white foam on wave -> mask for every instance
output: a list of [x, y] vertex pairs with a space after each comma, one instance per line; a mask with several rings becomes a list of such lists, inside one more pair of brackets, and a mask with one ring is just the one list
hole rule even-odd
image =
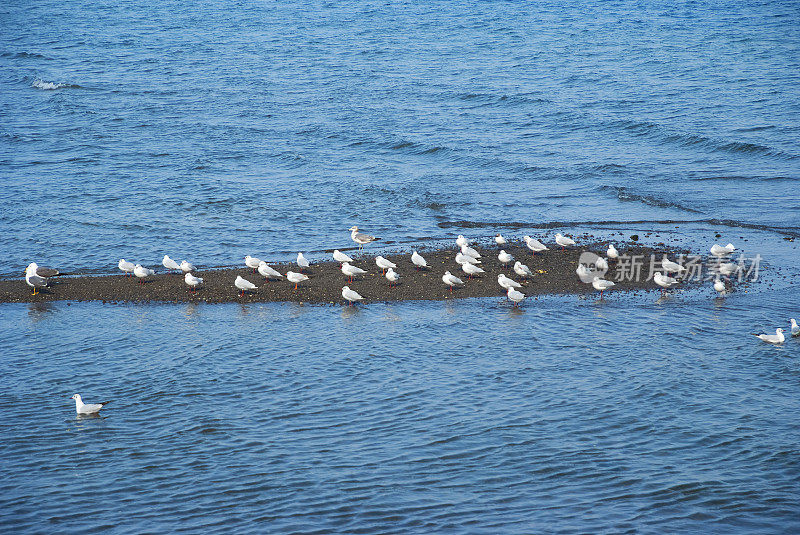
[[56, 90], [64, 87], [68, 87], [71, 85], [67, 84], [59, 83], [47, 82], [37, 78], [32, 84], [32, 88], [33, 87], [44, 90]]

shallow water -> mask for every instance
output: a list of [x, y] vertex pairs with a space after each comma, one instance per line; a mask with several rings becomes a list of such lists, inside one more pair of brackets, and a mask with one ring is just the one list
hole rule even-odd
[[[789, 533], [798, 532], [798, 341], [771, 348], [747, 333], [773, 331], [797, 313], [798, 237], [800, 233], [799, 21], [795, 3], [505, 3], [212, 3], [49, 1], [0, 5], [0, 275], [17, 277], [31, 259], [70, 272], [112, 273], [120, 256], [155, 267], [165, 253], [201, 267], [238, 264], [246, 254], [284, 261], [303, 249], [312, 261], [351, 244], [346, 229], [355, 224], [383, 238], [373, 251], [449, 243], [454, 235], [533, 234], [547, 241], [559, 230], [619, 240], [633, 235], [702, 253], [716, 240], [763, 259], [761, 281], [721, 300], [707, 286], [660, 300], [656, 293], [534, 299], [518, 312], [496, 299], [372, 304], [357, 310], [287, 304], [195, 306], [74, 304], [0, 305], [0, 372], [9, 406], [0, 425], [0, 527], [9, 532], [195, 532], [418, 533], [644, 532]], [[76, 419], [70, 395], [78, 391], [89, 401], [113, 400], [102, 418]]]

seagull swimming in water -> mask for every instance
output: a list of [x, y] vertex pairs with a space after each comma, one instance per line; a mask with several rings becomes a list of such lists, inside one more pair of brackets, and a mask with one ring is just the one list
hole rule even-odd
[[536, 252], [541, 252], [549, 249], [538, 240], [527, 235], [526, 234], [523, 238], [525, 242], [527, 247], [531, 250], [534, 257]]
[[782, 328], [778, 328], [775, 335], [763, 334], [752, 334], [755, 336], [765, 342], [773, 344], [781, 344], [785, 341], [785, 337]]
[[566, 237], [559, 233], [555, 234], [555, 240], [557, 244], [561, 246], [563, 250], [567, 246], [575, 245], [575, 241], [570, 238]]
[[349, 229], [351, 232], [351, 239], [359, 245], [359, 250], [361, 250], [365, 244], [369, 243], [378, 239], [373, 236], [366, 234], [358, 232], [358, 226], [353, 226]]
[[427, 261], [415, 250], [412, 252], [411, 259], [412, 263], [414, 264], [416, 269], [423, 269], [428, 267]]
[[240, 290], [240, 296], [243, 297], [245, 292], [249, 292], [257, 289], [257, 286], [251, 282], [245, 279], [240, 276], [237, 276], [234, 283], [235, 287]]
[[126, 276], [130, 276], [130, 275], [134, 270], [135, 264], [124, 259], [120, 259], [118, 263], [118, 268], [124, 272]]
[[794, 318], [791, 318], [790, 321], [791, 331], [791, 335], [792, 337], [796, 337], [800, 336], [800, 326], [799, 326]]
[[162, 260], [162, 264], [166, 269], [180, 271], [180, 265], [176, 261], [172, 259], [167, 255], [165, 254]]
[[100, 403], [94, 404], [87, 404], [83, 403], [80, 395], [76, 393], [70, 399], [75, 400], [76, 406], [76, 413], [80, 415], [81, 414], [95, 414], [102, 408], [110, 402], [108, 401]]
[[279, 279], [283, 277], [283, 275], [273, 268], [268, 265], [266, 261], [261, 261], [258, 266], [258, 273], [262, 275], [265, 279], [265, 282], [267, 282], [271, 279]]
[[197, 277], [190, 273], [186, 273], [184, 279], [186, 284], [188, 285], [191, 292], [195, 293], [197, 289], [203, 282], [203, 278]]

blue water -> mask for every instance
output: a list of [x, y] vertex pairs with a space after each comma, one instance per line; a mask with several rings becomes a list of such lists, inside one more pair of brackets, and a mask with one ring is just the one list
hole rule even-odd
[[[772, 331], [797, 315], [798, 238], [800, 227], [800, 10], [795, 2], [399, 3], [101, 1], [4, 2], [0, 12], [0, 275], [17, 277], [31, 259], [75, 273], [113, 273], [120, 256], [154, 266], [165, 253], [203, 267], [239, 264], [245, 254], [282, 261], [302, 250], [313, 260], [351, 244], [346, 228], [354, 224], [382, 237], [378, 251], [444, 243], [460, 232], [474, 238], [587, 232], [616, 239], [634, 234], [703, 252], [716, 240], [765, 259], [761, 282], [719, 301], [708, 287], [657, 301], [657, 294], [611, 295], [604, 303], [572, 297], [538, 299], [516, 313], [492, 298], [446, 303], [372, 304], [358, 311], [295, 305], [222, 306], [0, 305], [0, 370], [9, 410], [0, 424], [0, 527], [12, 532], [195, 532], [396, 533], [666, 532], [791, 533], [799, 531], [798, 345], [769, 348], [746, 333]], [[90, 400], [114, 399], [103, 419], [75, 419], [70, 395], [77, 391]]]

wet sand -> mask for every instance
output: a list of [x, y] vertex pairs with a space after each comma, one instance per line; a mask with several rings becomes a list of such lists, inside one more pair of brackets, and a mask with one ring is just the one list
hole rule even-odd
[[[348, 285], [363, 296], [366, 302], [413, 300], [439, 300], [474, 297], [505, 296], [505, 291], [497, 282], [497, 274], [503, 273], [522, 284], [521, 291], [528, 296], [547, 294], [599, 294], [590, 284], [582, 283], [575, 272], [581, 252], [590, 251], [605, 257], [605, 244], [552, 250], [534, 255], [522, 245], [504, 246], [505, 250], [532, 269], [534, 276], [528, 280], [513, 273], [512, 264], [504, 268], [497, 258], [500, 247], [474, 247], [483, 255], [481, 267], [487, 272], [479, 278], [468, 279], [454, 259], [456, 248], [420, 251], [430, 266], [424, 270], [416, 270], [410, 260], [410, 253], [382, 255], [396, 264], [402, 279], [392, 288], [375, 263], [375, 254], [358, 255], [348, 252], [354, 259], [353, 264], [369, 272], [350, 283], [334, 261], [315, 263], [303, 272], [310, 277], [294, 290], [294, 285], [285, 280], [265, 282], [262, 276], [243, 266], [235, 268], [199, 269], [194, 273], [204, 279], [204, 285], [195, 293], [191, 293], [183, 280], [183, 274], [166, 273], [166, 269], [149, 266], [158, 272], [141, 285], [134, 276], [116, 275], [55, 277], [50, 280], [50, 286], [34, 296], [23, 278], [0, 280], [0, 302], [89, 301], [120, 302], [270, 302], [285, 301], [315, 303], [343, 303], [342, 286]], [[672, 258], [683, 251], [647, 247], [632, 243], [618, 245], [621, 254], [643, 255], [646, 260], [640, 281], [616, 281], [616, 264], [612, 260], [606, 278], [617, 284], [603, 295], [611, 300], [616, 292], [659, 289], [653, 281], [646, 281], [650, 255], [654, 254], [659, 260], [665, 252]], [[241, 296], [233, 283], [238, 274], [257, 285], [259, 289]], [[466, 283], [450, 292], [441, 278], [447, 269]], [[288, 270], [299, 271], [295, 264], [269, 264], [283, 274]], [[676, 289], [684, 287], [683, 281]]]

